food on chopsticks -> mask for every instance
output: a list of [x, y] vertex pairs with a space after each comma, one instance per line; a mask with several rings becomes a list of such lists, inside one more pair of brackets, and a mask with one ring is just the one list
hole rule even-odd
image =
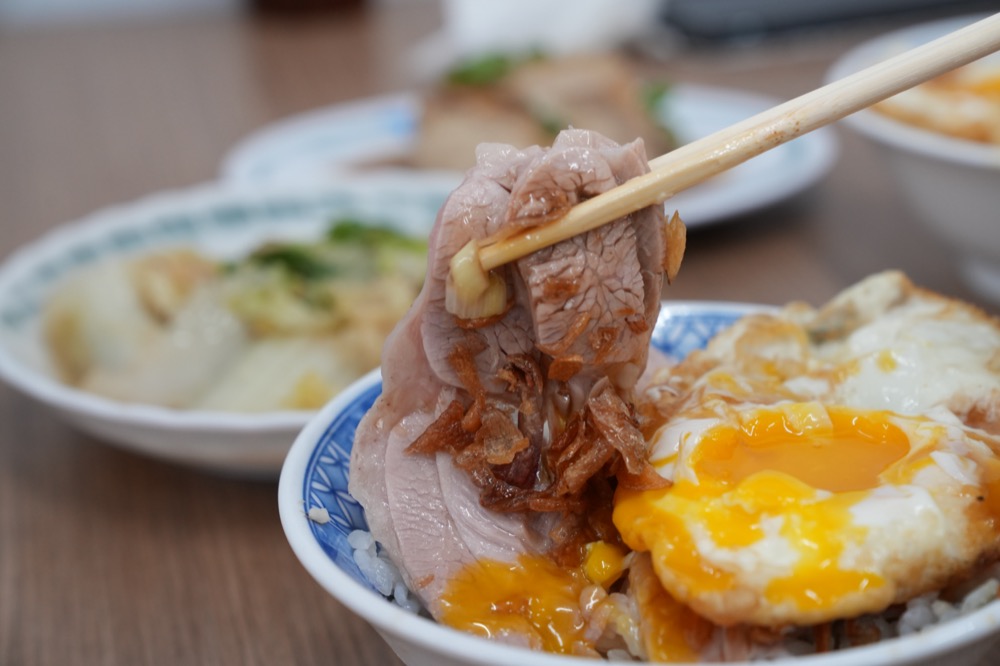
[[[679, 237], [655, 205], [496, 269], [509, 298], [502, 311], [471, 319], [446, 303], [451, 257], [471, 240], [483, 242], [557, 218], [575, 203], [648, 170], [640, 144], [620, 146], [590, 131], [560, 133], [550, 150], [490, 146], [442, 208], [432, 235], [426, 286], [385, 346], [382, 395], [358, 427], [351, 460], [350, 491], [364, 506], [369, 528], [404, 583], [432, 617], [450, 626], [504, 642], [568, 654], [667, 661], [721, 661], [829, 651], [909, 633], [998, 598], [1000, 550], [1000, 323], [969, 306], [917, 288], [891, 271], [862, 281], [819, 310], [800, 304], [746, 318], [674, 367], [648, 354], [665, 266], [677, 263], [667, 239]], [[356, 534], [369, 564], [378, 558], [370, 538]]]
[[[492, 562], [513, 563], [525, 556], [540, 570], [576, 563], [586, 543], [614, 539], [610, 501], [614, 480], [637, 487], [662, 484], [645, 459], [646, 445], [633, 418], [634, 387], [644, 369], [658, 309], [666, 254], [663, 207], [656, 205], [498, 269], [512, 298], [504, 312], [484, 318], [455, 318], [445, 305], [451, 256], [473, 238], [482, 239], [545, 223], [573, 204], [648, 170], [641, 141], [621, 146], [595, 133], [572, 129], [559, 134], [550, 150], [495, 145], [479, 150], [478, 164], [441, 208], [431, 239], [425, 285], [414, 305], [388, 339], [383, 354], [383, 394], [357, 429], [350, 468], [350, 493], [363, 504], [371, 531], [403, 572], [407, 583], [439, 620], [455, 605], [447, 601], [448, 584], [465, 568]], [[509, 639], [529, 638], [512, 628]]]
[[114, 400], [179, 408], [248, 412], [318, 408], [344, 386], [379, 363], [382, 341], [419, 292], [426, 265], [426, 241], [362, 221], [343, 219], [332, 224], [326, 236], [313, 242], [268, 242], [236, 261], [219, 261], [186, 248], [172, 249], [126, 258], [105, 260], [70, 276], [51, 296], [44, 313], [43, 334], [56, 372], [66, 383]]
[[875, 106], [875, 110], [903, 122], [925, 129], [957, 138], [982, 143], [1000, 145], [1000, 58], [987, 58], [954, 70], [901, 93]]
[[558, 132], [568, 127], [586, 127], [620, 142], [643, 137], [649, 155], [663, 154], [676, 145], [673, 136], [662, 120], [658, 104], [669, 89], [661, 83], [642, 81], [633, 67], [622, 57], [608, 53], [556, 57], [492, 54], [461, 63], [423, 97], [423, 111], [410, 160], [415, 167], [465, 170], [473, 165], [476, 146], [484, 142], [498, 142], [517, 146], [550, 145]]

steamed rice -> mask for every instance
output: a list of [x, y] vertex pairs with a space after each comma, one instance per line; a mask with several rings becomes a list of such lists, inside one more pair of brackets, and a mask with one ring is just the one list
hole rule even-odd
[[[915, 634], [941, 623], [952, 620], [982, 608], [1000, 597], [1000, 564], [995, 564], [973, 580], [962, 585], [966, 591], [953, 601], [946, 600], [944, 592], [932, 593], [914, 598], [901, 607], [893, 607], [880, 614], [868, 615], [817, 627], [793, 627], [783, 632], [776, 642], [762, 641], [749, 646], [730, 630], [720, 627], [716, 629], [712, 644], [705, 650], [704, 661], [771, 660], [786, 657], [800, 656], [864, 645], [888, 639]], [[370, 533], [364, 530], [353, 530], [348, 537], [355, 562], [368, 582], [386, 599], [410, 612], [427, 615], [418, 599], [406, 586], [398, 567], [383, 553]], [[641, 656], [637, 645], [609, 650], [605, 656], [608, 661], [633, 661]], [[635, 615], [632, 619], [636, 624], [639, 620], [634, 605], [627, 605]]]
[[369, 532], [362, 530], [354, 530], [348, 536], [348, 542], [352, 547], [354, 561], [370, 584], [382, 595], [397, 605], [411, 612], [418, 613], [423, 609], [419, 601], [408, 589], [399, 570], [379, 548], [376, 542]]

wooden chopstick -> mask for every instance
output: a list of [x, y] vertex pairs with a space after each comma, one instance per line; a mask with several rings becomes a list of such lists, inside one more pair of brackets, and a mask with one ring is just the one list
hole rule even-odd
[[525, 231], [477, 249], [482, 269], [488, 271], [571, 237], [590, 230], [647, 206], [661, 204], [673, 195], [762, 153], [948, 71], [1000, 50], [1000, 17], [999, 13], [779, 105], [699, 140], [685, 145], [650, 161], [650, 172], [576, 205], [563, 217], [551, 223]]

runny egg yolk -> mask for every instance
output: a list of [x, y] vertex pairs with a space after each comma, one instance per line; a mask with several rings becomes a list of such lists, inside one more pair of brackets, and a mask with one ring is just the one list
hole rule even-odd
[[[927, 456], [911, 456], [910, 440], [885, 412], [821, 406], [815, 403], [793, 403], [771, 408], [757, 408], [743, 415], [737, 423], [716, 424], [703, 432], [687, 454], [671, 458], [678, 475], [672, 488], [648, 491], [618, 490], [615, 501], [614, 521], [627, 544], [637, 551], [649, 551], [660, 579], [676, 598], [700, 610], [699, 597], [725, 594], [744, 580], [763, 581], [759, 591], [765, 604], [794, 607], [816, 622], [834, 618], [852, 598], [877, 590], [884, 582], [877, 572], [846, 567], [840, 562], [846, 546], [863, 542], [867, 528], [855, 524], [850, 509], [888, 478], [912, 476]], [[750, 552], [767, 537], [771, 541], [753, 554], [756, 564], [734, 554]], [[782, 565], [771, 561], [783, 557]]]
[[546, 557], [522, 555], [517, 562], [508, 563], [491, 560], [480, 560], [461, 569], [449, 582], [441, 599], [441, 621], [454, 628], [488, 638], [507, 635], [527, 636], [546, 652], [571, 653], [575, 642], [581, 640], [585, 626], [579, 610], [581, 593], [589, 583], [581, 568], [562, 569]]
[[451, 627], [491, 639], [508, 634], [528, 638], [534, 646], [549, 652], [572, 654], [595, 647], [587, 640], [587, 614], [595, 609], [585, 607], [588, 603], [597, 604], [608, 597], [599, 591], [612, 583], [624, 572], [624, 552], [617, 546], [601, 542], [589, 544], [583, 563], [577, 567], [561, 567], [549, 558], [539, 555], [522, 555], [513, 563], [490, 560], [480, 560], [464, 567], [450, 580], [441, 598], [441, 621]]
[[909, 439], [902, 430], [887, 420], [884, 412], [859, 413], [855, 410], [833, 407], [816, 414], [810, 406], [804, 406], [797, 414], [782, 410], [759, 410], [738, 426], [713, 427], [702, 439], [691, 463], [700, 479], [706, 477], [729, 486], [738, 484], [755, 473], [767, 471], [782, 472], [814, 488], [836, 492], [872, 489], [879, 484], [879, 475], [909, 452]]

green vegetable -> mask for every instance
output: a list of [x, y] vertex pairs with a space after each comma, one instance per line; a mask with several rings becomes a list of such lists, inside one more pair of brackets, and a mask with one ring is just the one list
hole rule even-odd
[[426, 241], [406, 235], [389, 227], [372, 225], [355, 219], [345, 218], [334, 222], [327, 235], [327, 240], [336, 243], [353, 243], [361, 245], [367, 248], [375, 248], [381, 246], [388, 246], [406, 249], [426, 253], [427, 249]]
[[315, 252], [313, 248], [303, 245], [282, 244], [262, 247], [249, 257], [250, 261], [259, 265], [276, 265], [280, 266], [292, 274], [307, 279], [316, 279], [334, 276], [339, 272], [337, 266], [323, 261]]
[[311, 335], [339, 330], [353, 321], [365, 321], [367, 326], [387, 318], [384, 312], [398, 312], [385, 320], [391, 322], [398, 318], [420, 290], [427, 264], [427, 241], [411, 237], [388, 226], [380, 226], [351, 216], [331, 221], [326, 235], [313, 242], [273, 242], [260, 247], [243, 260], [226, 265], [225, 302], [252, 334], [258, 336]]
[[553, 138], [557, 136], [559, 132], [568, 127], [569, 123], [565, 120], [554, 115], [537, 111], [533, 114], [536, 121], [543, 130], [545, 132]]
[[487, 86], [497, 83], [515, 68], [523, 63], [544, 58], [544, 53], [536, 49], [520, 55], [514, 55], [502, 53], [493, 53], [469, 59], [460, 63], [450, 70], [445, 77], [447, 82], [456, 85], [479, 86]]
[[672, 130], [663, 123], [661, 106], [665, 98], [670, 94], [671, 88], [670, 84], [663, 82], [645, 83], [640, 90], [641, 100], [648, 114], [654, 121], [667, 143], [674, 146], [679, 145], [679, 141]]
[[[248, 257], [247, 264], [262, 267], [266, 266], [277, 267], [292, 277], [308, 281], [347, 276], [363, 278], [371, 275], [373, 267], [380, 273], [392, 272], [392, 266], [373, 266], [375, 258], [386, 253], [390, 249], [397, 253], [406, 253], [419, 257], [423, 262], [427, 251], [426, 241], [408, 236], [389, 227], [372, 225], [356, 219], [344, 218], [334, 222], [323, 240], [312, 244], [290, 243], [271, 243], [260, 248]], [[227, 270], [235, 270], [234, 265]]]
[[[350, 298], [372, 300], [367, 294], [392, 289], [397, 294], [406, 293], [405, 301], [415, 296], [423, 281], [426, 268], [427, 240], [411, 237], [388, 226], [380, 226], [354, 218], [332, 220], [326, 236], [314, 242], [275, 242], [262, 246], [243, 260], [226, 266], [227, 303], [256, 335], [277, 335], [335, 330], [351, 317], [358, 304]], [[347, 296], [347, 305], [340, 303]]]
[[471, 60], [459, 64], [448, 73], [446, 79], [449, 83], [458, 85], [483, 86], [494, 84], [505, 76], [512, 69], [514, 64], [509, 56], [501, 54], [490, 54]]
[[647, 112], [656, 117], [658, 113], [660, 105], [664, 99], [670, 92], [670, 85], [663, 82], [654, 82], [645, 84], [640, 91], [643, 105]]

